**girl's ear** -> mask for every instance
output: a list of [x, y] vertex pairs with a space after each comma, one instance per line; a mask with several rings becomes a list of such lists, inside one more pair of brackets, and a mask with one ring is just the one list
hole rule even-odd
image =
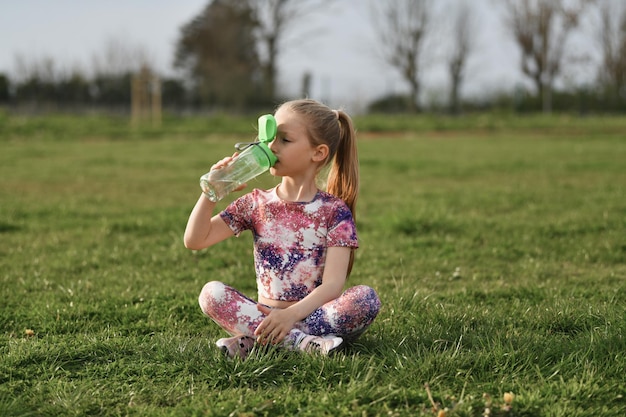
[[329, 149], [328, 145], [324, 144], [323, 144], [316, 146], [313, 153], [312, 160], [315, 162], [319, 162], [323, 161], [328, 157], [329, 153]]

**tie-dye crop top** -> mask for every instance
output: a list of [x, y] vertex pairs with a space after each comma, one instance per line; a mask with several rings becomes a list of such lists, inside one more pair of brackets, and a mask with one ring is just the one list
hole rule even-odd
[[256, 189], [236, 200], [220, 213], [221, 217], [236, 235], [246, 230], [251, 230], [254, 237], [254, 259], [259, 295], [273, 300], [298, 301], [310, 293], [313, 289], [321, 284], [327, 248], [335, 246], [358, 248], [356, 229], [350, 209], [342, 200], [326, 192], [318, 191], [312, 202], [288, 202], [280, 199], [274, 188], [270, 190]]

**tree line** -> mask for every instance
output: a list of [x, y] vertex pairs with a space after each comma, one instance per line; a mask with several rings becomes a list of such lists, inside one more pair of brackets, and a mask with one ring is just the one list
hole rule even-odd
[[[406, 93], [382, 97], [369, 104], [369, 110], [414, 112], [434, 109], [422, 97], [424, 55], [435, 38], [437, 45], [445, 45], [443, 57], [449, 81], [449, 94], [437, 110], [459, 113], [464, 110], [510, 107], [518, 111], [538, 111], [569, 110], [603, 112], [626, 112], [626, 7], [621, 0], [504, 0], [492, 2], [521, 55], [520, 70], [532, 85], [531, 89], [506, 91], [499, 95], [470, 100], [461, 98], [462, 85], [472, 78], [467, 66], [468, 59], [478, 50], [476, 35], [481, 29], [471, 2], [458, 0], [443, 13], [438, 12], [435, 0], [388, 0], [384, 2], [371, 1], [372, 30], [376, 35], [380, 59], [401, 76], [406, 85]], [[165, 110], [214, 109], [243, 112], [272, 105], [285, 98], [279, 87], [278, 57], [291, 45], [284, 40], [299, 27], [305, 26], [310, 16], [328, 11], [336, 0], [210, 0], [201, 12], [181, 27], [172, 64], [180, 75], [161, 78], [159, 94]], [[17, 70], [12, 74], [0, 74], [0, 105], [17, 107], [79, 109], [96, 108], [126, 111], [130, 107], [132, 75], [151, 65], [140, 47], [130, 47], [123, 42], [114, 42], [107, 46], [89, 74], [79, 69], [63, 70], [50, 58], [30, 60], [20, 57], [16, 59]], [[585, 33], [599, 53], [599, 64], [592, 79], [582, 84], [556, 88], [557, 81], [564, 78], [564, 69], [588, 64], [588, 53], [572, 49], [571, 38], [591, 27], [592, 33]], [[303, 76], [302, 95], [306, 95], [310, 80]], [[582, 21], [592, 22], [583, 29]]]

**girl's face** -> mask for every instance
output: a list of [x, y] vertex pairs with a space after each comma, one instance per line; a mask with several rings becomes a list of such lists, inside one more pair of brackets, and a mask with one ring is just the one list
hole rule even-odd
[[317, 149], [311, 145], [302, 116], [299, 115], [288, 108], [282, 107], [276, 111], [275, 116], [277, 124], [277, 134], [275, 139], [271, 142], [269, 146], [273, 153], [277, 156], [278, 160], [274, 166], [269, 170], [272, 175], [284, 177], [285, 176], [296, 177], [317, 166], [316, 157]]

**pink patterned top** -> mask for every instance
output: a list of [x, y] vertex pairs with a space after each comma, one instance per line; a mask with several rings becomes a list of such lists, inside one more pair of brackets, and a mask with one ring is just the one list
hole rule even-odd
[[312, 202], [287, 202], [280, 199], [276, 193], [276, 187], [270, 190], [262, 190], [256, 189], [236, 200], [220, 213], [221, 217], [236, 235], [245, 230], [251, 230], [254, 237], [254, 257], [258, 291], [260, 295], [272, 300], [298, 301], [310, 293], [313, 289], [321, 284], [327, 248], [334, 246], [358, 248], [356, 229], [350, 209], [342, 200], [326, 192], [318, 191]]

